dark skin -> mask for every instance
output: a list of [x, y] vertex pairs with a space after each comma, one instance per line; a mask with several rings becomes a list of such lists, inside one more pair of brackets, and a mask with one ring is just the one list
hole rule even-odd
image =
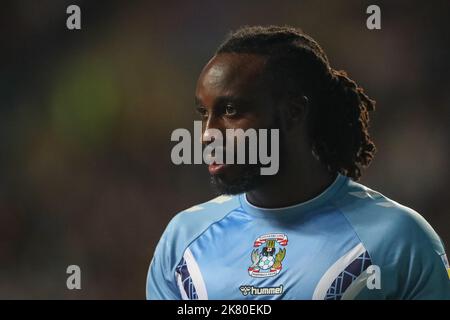
[[[306, 133], [305, 118], [307, 111], [307, 104], [303, 99], [281, 98], [275, 99], [271, 93], [269, 82], [265, 76], [264, 71], [267, 58], [259, 55], [249, 54], [223, 53], [215, 56], [209, 61], [202, 71], [197, 82], [196, 95], [197, 109], [202, 117], [203, 125], [202, 143], [206, 140], [205, 130], [211, 128], [221, 130], [224, 135], [226, 129], [273, 128], [274, 118], [278, 115], [281, 143], [287, 146], [280, 154], [280, 169], [277, 174], [266, 178], [268, 183], [264, 183], [246, 192], [248, 201], [256, 206], [268, 208], [284, 207], [303, 202], [313, 198], [325, 190], [333, 181], [336, 175], [329, 172], [312, 154]], [[231, 181], [245, 170], [245, 166], [235, 165], [227, 165], [222, 174], [224, 181]]]

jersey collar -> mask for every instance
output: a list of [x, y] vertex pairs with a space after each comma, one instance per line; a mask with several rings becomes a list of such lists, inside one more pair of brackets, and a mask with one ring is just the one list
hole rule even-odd
[[270, 217], [277, 218], [288, 216], [300, 214], [308, 212], [316, 208], [326, 204], [332, 197], [336, 195], [339, 190], [342, 186], [348, 179], [345, 175], [338, 174], [334, 182], [329, 185], [322, 193], [315, 197], [307, 201], [303, 202], [293, 205], [285, 207], [275, 208], [270, 208], [258, 207], [252, 204], [248, 201], [245, 193], [239, 195], [239, 198], [241, 205], [246, 212], [252, 215], [261, 217], [270, 218]]

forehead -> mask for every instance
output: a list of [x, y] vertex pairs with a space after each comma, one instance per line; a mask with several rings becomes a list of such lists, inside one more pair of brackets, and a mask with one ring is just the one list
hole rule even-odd
[[219, 96], [234, 96], [247, 95], [261, 89], [264, 83], [263, 76], [267, 58], [261, 55], [251, 54], [223, 53], [214, 56], [206, 65], [202, 71], [197, 82], [196, 93], [197, 98], [202, 101], [210, 99]]

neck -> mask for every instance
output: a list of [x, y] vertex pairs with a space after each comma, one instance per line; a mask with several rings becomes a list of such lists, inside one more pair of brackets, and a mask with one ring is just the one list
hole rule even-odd
[[336, 178], [336, 174], [328, 172], [321, 163], [311, 156], [309, 159], [297, 159], [286, 164], [284, 169], [280, 170], [278, 174], [272, 177], [265, 183], [261, 186], [246, 193], [248, 201], [252, 204], [259, 207], [270, 208], [284, 207], [289, 206], [307, 201], [321, 194], [325, 189], [331, 185]]

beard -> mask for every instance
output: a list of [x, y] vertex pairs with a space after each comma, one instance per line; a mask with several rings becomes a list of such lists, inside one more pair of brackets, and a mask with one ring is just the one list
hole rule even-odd
[[211, 183], [215, 190], [218, 195], [234, 195], [238, 194], [252, 190], [257, 187], [262, 185], [269, 176], [264, 176], [260, 174], [260, 167], [256, 165], [242, 165], [242, 169], [238, 175], [233, 179], [229, 179], [222, 175], [215, 175], [211, 176]]
[[[218, 195], [235, 195], [253, 190], [266, 184], [271, 182], [275, 176], [279, 174], [282, 169], [283, 157], [287, 150], [284, 140], [284, 135], [280, 126], [280, 120], [278, 116], [275, 116], [274, 123], [269, 127], [279, 129], [279, 171], [274, 175], [262, 175], [261, 172], [262, 164], [235, 164], [230, 167], [233, 174], [224, 175], [220, 174], [211, 176], [211, 183], [213, 187]], [[268, 150], [270, 150], [270, 140], [269, 138]], [[245, 154], [248, 155], [248, 147]]]

